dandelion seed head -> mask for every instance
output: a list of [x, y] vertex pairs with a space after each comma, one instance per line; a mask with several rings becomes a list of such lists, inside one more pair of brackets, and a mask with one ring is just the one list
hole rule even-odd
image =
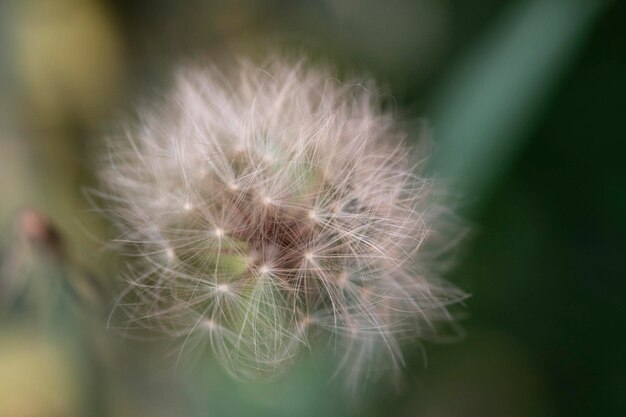
[[402, 341], [436, 338], [442, 328], [455, 326], [448, 306], [461, 300], [465, 294], [438, 277], [437, 264], [429, 261], [427, 247], [450, 247], [451, 240], [439, 245], [449, 227], [442, 219], [446, 210], [437, 200], [437, 183], [421, 173], [406, 142], [406, 132], [392, 111], [382, 110], [380, 94], [371, 82], [338, 82], [328, 69], [316, 67], [305, 61], [296, 62], [277, 58], [260, 66], [244, 59], [226, 73], [212, 68], [182, 68], [168, 98], [157, 106], [140, 110], [140, 121], [121, 139], [111, 141], [101, 173], [109, 210], [133, 256], [129, 257], [126, 292], [133, 301], [119, 305], [138, 326], [164, 332], [181, 341], [181, 352], [192, 337], [209, 338], [214, 355], [233, 376], [244, 378], [271, 378], [280, 374], [304, 348], [327, 344], [335, 346], [343, 368], [356, 379], [385, 360], [390, 367], [400, 366]]

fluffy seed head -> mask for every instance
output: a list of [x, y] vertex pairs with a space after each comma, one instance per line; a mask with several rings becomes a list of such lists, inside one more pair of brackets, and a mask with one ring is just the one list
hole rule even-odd
[[194, 345], [209, 345], [222, 365], [235, 376], [268, 378], [283, 370], [303, 347], [326, 344], [343, 356], [344, 366], [353, 377], [370, 368], [385, 356], [394, 367], [401, 363], [400, 341], [407, 338], [418, 339], [433, 336], [442, 323], [452, 323], [445, 306], [462, 298], [463, 294], [435, 277], [421, 255], [439, 226], [431, 179], [421, 177], [404, 142], [405, 134], [391, 112], [381, 110], [380, 97], [373, 86], [361, 83], [341, 84], [327, 70], [276, 59], [260, 68], [245, 60], [225, 73], [212, 68], [181, 69], [172, 92], [161, 106], [140, 112], [141, 120], [122, 140], [111, 141], [102, 176], [111, 211], [133, 256], [127, 268], [127, 293], [121, 304], [133, 322], [181, 340], [180, 352]]

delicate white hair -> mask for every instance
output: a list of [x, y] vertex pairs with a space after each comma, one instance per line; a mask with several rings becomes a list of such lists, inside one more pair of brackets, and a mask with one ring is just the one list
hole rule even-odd
[[239, 378], [271, 378], [284, 369], [303, 347], [327, 343], [340, 357], [341, 369], [356, 378], [379, 365], [384, 357], [393, 369], [402, 365], [400, 342], [405, 339], [421, 340], [433, 337], [441, 326], [455, 323], [446, 307], [464, 298], [464, 292], [439, 279], [422, 252], [443, 224], [434, 181], [421, 175], [405, 142], [406, 133], [392, 112], [381, 109], [381, 96], [371, 82], [340, 83], [329, 71], [305, 60], [293, 61], [275, 57], [261, 66], [244, 59], [224, 72], [212, 67], [182, 68], [177, 74], [173, 90], [163, 103], [140, 111], [140, 120], [120, 140], [112, 140], [101, 174], [105, 197], [122, 234], [119, 239], [132, 256], [125, 271], [127, 287], [118, 305], [128, 313], [129, 322], [181, 340], [180, 351], [191, 344], [208, 344], [223, 367]]

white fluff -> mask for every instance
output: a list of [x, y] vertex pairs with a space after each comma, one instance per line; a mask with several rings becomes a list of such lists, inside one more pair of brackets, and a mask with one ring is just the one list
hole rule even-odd
[[390, 112], [381, 111], [380, 97], [373, 85], [360, 83], [341, 84], [325, 69], [311, 68], [309, 63], [275, 59], [259, 68], [244, 59], [225, 73], [212, 68], [183, 69], [178, 73], [173, 91], [160, 107], [142, 110], [139, 123], [123, 139], [112, 141], [101, 177], [105, 184], [107, 204], [120, 228], [127, 252], [131, 255], [126, 274], [128, 288], [119, 305], [128, 313], [131, 323], [180, 339], [179, 351], [207, 343], [226, 370], [239, 377], [274, 377], [305, 347], [326, 344], [337, 351], [348, 374], [355, 377], [378, 366], [383, 357], [395, 368], [401, 364], [400, 342], [406, 338], [418, 340], [435, 335], [440, 324], [453, 322], [445, 306], [463, 298], [463, 292], [437, 279], [420, 255], [440, 227], [440, 209], [433, 201], [433, 181], [419, 175], [404, 141], [406, 135]]

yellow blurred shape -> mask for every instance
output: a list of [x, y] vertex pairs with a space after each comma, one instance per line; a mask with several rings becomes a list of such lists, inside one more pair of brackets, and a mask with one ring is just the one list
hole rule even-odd
[[22, 330], [3, 330], [0, 339], [0, 417], [67, 417], [76, 416], [78, 389], [72, 368], [60, 348], [39, 335]]
[[15, 9], [16, 33], [16, 69], [24, 87], [29, 103], [34, 105], [38, 117], [44, 117], [37, 122], [56, 122], [69, 112], [78, 114], [82, 117], [89, 117], [103, 110], [118, 89], [121, 77], [121, 54], [119, 40], [110, 19], [98, 2], [90, 0], [21, 0]]

